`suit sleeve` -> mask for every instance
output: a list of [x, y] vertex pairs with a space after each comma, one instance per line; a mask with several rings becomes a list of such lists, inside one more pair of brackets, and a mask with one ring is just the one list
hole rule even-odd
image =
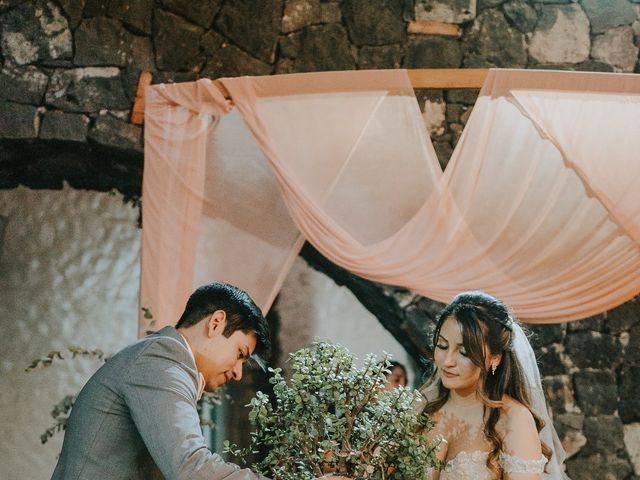
[[183, 361], [188, 361], [187, 351], [181, 352], [182, 346], [173, 339], [155, 341], [141, 353], [127, 371], [123, 390], [123, 394], [133, 420], [154, 461], [167, 480], [267, 480], [250, 471], [224, 461], [220, 456], [209, 451], [201, 432], [200, 422], [196, 407], [196, 384]]

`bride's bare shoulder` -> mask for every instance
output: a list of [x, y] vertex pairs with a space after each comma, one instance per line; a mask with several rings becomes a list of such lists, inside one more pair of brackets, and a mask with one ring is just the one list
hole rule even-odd
[[504, 435], [504, 447], [507, 453], [526, 459], [532, 458], [537, 459], [541, 453], [540, 439], [533, 415], [527, 406], [516, 400], [506, 395], [503, 398], [503, 404], [502, 411]]

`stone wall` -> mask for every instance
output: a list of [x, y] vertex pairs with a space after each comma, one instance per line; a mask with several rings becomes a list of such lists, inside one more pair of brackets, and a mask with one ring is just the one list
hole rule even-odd
[[[142, 128], [129, 124], [128, 119], [140, 71], [153, 71], [154, 82], [186, 81], [197, 78], [365, 68], [488, 67], [548, 68], [639, 73], [640, 0], [214, 0], [0, 0], [0, 188], [13, 189], [19, 186], [60, 189], [65, 181], [77, 188], [106, 191], [115, 188], [131, 199], [140, 195], [142, 168]], [[573, 456], [567, 463], [572, 479], [640, 478], [640, 342], [639, 306], [637, 300], [597, 318], [565, 325], [536, 328], [547, 392], [558, 424]], [[445, 166], [473, 106], [477, 91], [431, 91], [416, 92], [441, 163]], [[426, 21], [445, 22], [454, 36], [418, 34]]]

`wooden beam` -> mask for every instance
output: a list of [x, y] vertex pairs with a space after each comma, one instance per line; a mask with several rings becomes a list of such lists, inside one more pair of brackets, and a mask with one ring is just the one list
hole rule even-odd
[[488, 73], [488, 69], [413, 69], [408, 71], [409, 77], [414, 89], [479, 89], [481, 88]]
[[[412, 69], [408, 71], [409, 77], [414, 89], [480, 89], [488, 73], [488, 69]], [[140, 75], [135, 99], [131, 114], [130, 120], [132, 124], [142, 125], [144, 121], [144, 92], [146, 87], [152, 83], [152, 76], [151, 72], [142, 72]], [[214, 84], [221, 92], [225, 98], [230, 99], [230, 95], [221, 82], [214, 80]]]
[[445, 36], [460, 37], [462, 34], [462, 30], [459, 25], [433, 21], [423, 20], [419, 21], [410, 22], [406, 31], [411, 34], [425, 34]]
[[131, 114], [130, 123], [137, 125], [142, 125], [144, 122], [144, 96], [145, 88], [152, 83], [152, 72], [144, 71], [140, 75], [135, 98]]

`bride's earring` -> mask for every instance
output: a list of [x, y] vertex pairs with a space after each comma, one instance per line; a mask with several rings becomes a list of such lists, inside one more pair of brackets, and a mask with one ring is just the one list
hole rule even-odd
[[492, 375], [495, 375], [496, 370], [497, 366], [494, 362], [491, 367]]

